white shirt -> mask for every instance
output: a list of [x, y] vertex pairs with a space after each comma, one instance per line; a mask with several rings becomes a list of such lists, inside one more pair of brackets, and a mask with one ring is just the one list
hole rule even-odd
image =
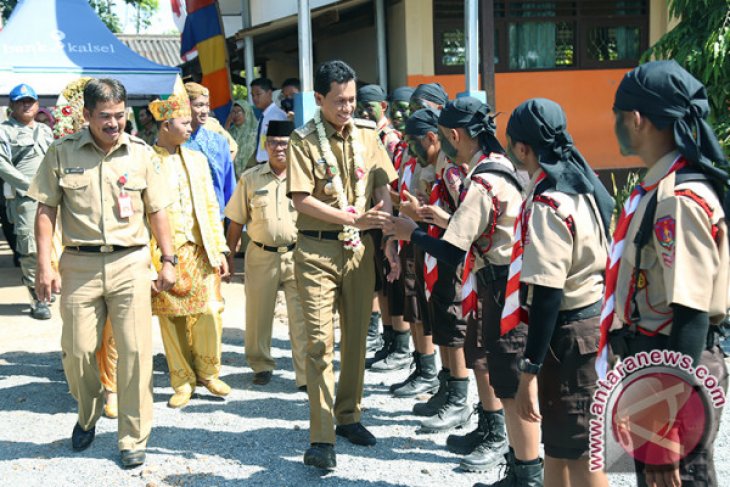
[[263, 111], [263, 116], [259, 121], [259, 125], [257, 133], [258, 135], [256, 153], [256, 158], [259, 163], [264, 162], [268, 160], [268, 155], [265, 148], [266, 133], [268, 128], [269, 122], [273, 120], [284, 121], [288, 120], [286, 113], [273, 102]]

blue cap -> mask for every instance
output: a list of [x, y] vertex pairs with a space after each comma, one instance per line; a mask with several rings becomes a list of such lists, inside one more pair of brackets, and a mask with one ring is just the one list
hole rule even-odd
[[31, 98], [38, 101], [38, 97], [36, 93], [33, 88], [26, 84], [20, 84], [13, 88], [9, 95], [10, 102], [14, 102], [24, 98]]

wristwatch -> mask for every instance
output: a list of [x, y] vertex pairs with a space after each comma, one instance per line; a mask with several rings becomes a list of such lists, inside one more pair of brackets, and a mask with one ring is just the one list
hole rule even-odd
[[529, 373], [527, 374], [537, 375], [540, 371], [542, 364], [536, 364], [532, 363], [529, 359], [523, 357], [519, 360], [518, 365], [518, 369], [522, 372]]
[[173, 266], [177, 266], [178, 262], [178, 256], [176, 255], [162, 255], [161, 258], [161, 263], [170, 262]]

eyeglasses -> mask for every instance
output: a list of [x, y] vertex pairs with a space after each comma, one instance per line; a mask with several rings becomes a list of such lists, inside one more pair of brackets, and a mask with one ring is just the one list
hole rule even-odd
[[289, 141], [287, 140], [277, 140], [267, 139], [266, 142], [269, 145], [273, 148], [286, 148], [288, 145]]

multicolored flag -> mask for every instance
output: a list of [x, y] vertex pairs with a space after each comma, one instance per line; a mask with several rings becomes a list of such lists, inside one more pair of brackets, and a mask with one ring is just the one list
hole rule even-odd
[[218, 0], [185, 0], [185, 6], [186, 14], [182, 13], [180, 0], [171, 0], [174, 14], [179, 18], [186, 15], [183, 31], [181, 37], [181, 57], [188, 58], [191, 50], [197, 50], [198, 57], [203, 75], [201, 83], [210, 90], [210, 105], [217, 119], [222, 122], [226, 120], [232, 105], [230, 74], [228, 68], [228, 54]]

